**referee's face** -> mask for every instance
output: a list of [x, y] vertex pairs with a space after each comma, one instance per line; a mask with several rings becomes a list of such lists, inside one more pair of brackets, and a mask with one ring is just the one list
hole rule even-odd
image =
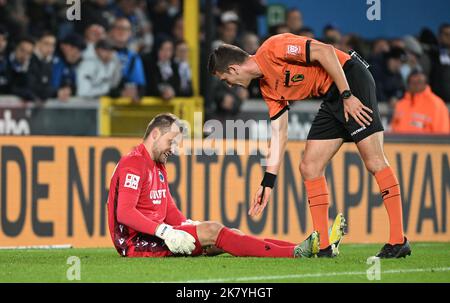
[[229, 67], [227, 72], [222, 73], [218, 72], [216, 72], [216, 77], [220, 79], [222, 82], [226, 83], [227, 86], [231, 88], [233, 85], [240, 86], [246, 88], [248, 87], [251, 81], [251, 77], [246, 73], [244, 71], [239, 65], [233, 65]]

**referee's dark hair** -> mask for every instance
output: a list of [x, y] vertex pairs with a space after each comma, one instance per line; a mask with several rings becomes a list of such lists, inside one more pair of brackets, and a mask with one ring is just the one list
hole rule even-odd
[[143, 139], [146, 140], [152, 131], [153, 129], [157, 128], [161, 131], [162, 135], [168, 132], [170, 129], [173, 123], [177, 123], [177, 124], [180, 128], [180, 132], [183, 132], [183, 127], [178, 124], [179, 119], [176, 115], [169, 113], [161, 113], [156, 116], [150, 121], [148, 125]]
[[233, 64], [240, 64], [244, 63], [246, 59], [250, 56], [247, 52], [236, 46], [228, 44], [223, 44], [219, 46], [210, 54], [208, 62], [208, 72], [214, 75], [217, 72], [223, 73], [227, 71], [229, 66]]

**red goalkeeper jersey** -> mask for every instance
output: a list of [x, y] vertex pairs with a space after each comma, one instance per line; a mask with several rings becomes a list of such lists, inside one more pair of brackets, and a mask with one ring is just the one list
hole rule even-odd
[[166, 170], [163, 164], [154, 162], [151, 158], [144, 145], [142, 143], [127, 155], [121, 158], [115, 170], [111, 179], [108, 200], [108, 221], [111, 238], [117, 250], [121, 255], [126, 256], [128, 247], [136, 244], [141, 234], [154, 235], [157, 226], [161, 223], [165, 223], [173, 226], [178, 225], [187, 220], [177, 207], [169, 191]]

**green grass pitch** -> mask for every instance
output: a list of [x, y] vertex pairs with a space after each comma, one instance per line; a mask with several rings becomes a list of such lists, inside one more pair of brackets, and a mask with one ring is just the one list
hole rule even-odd
[[380, 260], [381, 273], [379, 281], [369, 281], [366, 272], [373, 264], [367, 264], [367, 258], [375, 254], [382, 246], [371, 244], [344, 244], [340, 246], [340, 257], [333, 259], [286, 259], [264, 258], [238, 258], [227, 255], [212, 257], [151, 258], [143, 259], [122, 258], [112, 249], [71, 249], [49, 250], [0, 250], [0, 282], [74, 282], [68, 280], [66, 273], [71, 265], [66, 263], [69, 256], [76, 256], [81, 259], [80, 282], [291, 282], [368, 282], [372, 283], [387, 282], [450, 282], [450, 243], [412, 243], [413, 253], [405, 259], [389, 260]]

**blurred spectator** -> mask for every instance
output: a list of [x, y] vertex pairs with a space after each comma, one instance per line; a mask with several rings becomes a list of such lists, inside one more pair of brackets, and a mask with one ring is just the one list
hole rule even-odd
[[189, 64], [189, 48], [187, 44], [184, 40], [182, 40], [175, 43], [175, 52], [174, 61], [178, 68], [178, 72], [180, 80], [179, 91], [178, 96], [188, 97], [193, 95], [192, 78], [192, 73], [191, 68]]
[[259, 47], [260, 47], [260, 42], [259, 38], [256, 34], [249, 32], [245, 32], [242, 36], [240, 44], [241, 48], [251, 55], [254, 55]]
[[384, 54], [389, 52], [390, 51], [390, 47], [389, 42], [385, 39], [379, 39], [374, 41], [373, 46], [371, 52], [371, 56], [373, 57], [381, 55], [385, 55]]
[[392, 48], [388, 53], [384, 54], [382, 61], [372, 65], [371, 66], [372, 73], [376, 83], [377, 97], [379, 101], [389, 102], [393, 106], [396, 101], [403, 96], [404, 90], [404, 83], [400, 71], [402, 65], [406, 60], [406, 54], [401, 48]]
[[429, 29], [427, 28], [423, 28], [420, 33], [419, 36], [419, 41], [426, 52], [431, 50], [431, 48], [438, 47], [439, 43], [438, 39], [434, 33]]
[[339, 48], [342, 39], [342, 35], [338, 28], [333, 25], [329, 24], [324, 27], [323, 32], [323, 36], [322, 41], [325, 43], [330, 44], [337, 48]]
[[147, 7], [149, 11], [149, 16], [152, 23], [155, 39], [161, 36], [170, 36], [174, 21], [176, 16], [182, 12], [181, 8], [181, 4], [179, 0], [147, 0]]
[[86, 0], [81, 2], [81, 20], [75, 22], [75, 28], [76, 32], [80, 33], [84, 33], [88, 27], [92, 24], [97, 24], [101, 26], [107, 30], [114, 20], [114, 16], [110, 9], [109, 0]]
[[378, 39], [374, 41], [373, 41], [371, 50], [367, 60], [370, 65], [370, 69], [373, 74], [373, 70], [382, 70], [385, 63], [385, 58], [386, 54], [390, 52], [390, 47], [389, 42], [385, 39]]
[[44, 32], [38, 38], [35, 45], [34, 53], [31, 59], [28, 75], [28, 83], [31, 94], [31, 100], [39, 102], [43, 102], [52, 97], [56, 94], [51, 82], [53, 65], [52, 61], [56, 45], [56, 38], [52, 33]]
[[404, 37], [403, 40], [405, 47], [407, 61], [402, 65], [401, 72], [403, 79], [406, 84], [409, 74], [413, 71], [419, 71], [424, 72], [427, 76], [429, 73], [429, 68], [430, 64], [428, 56], [425, 56], [422, 47], [415, 37], [409, 35]]
[[439, 29], [439, 47], [430, 51], [431, 66], [430, 77], [431, 86], [434, 92], [442, 98], [446, 103], [450, 103], [450, 24], [442, 24]]
[[94, 98], [106, 95], [119, 84], [121, 77], [121, 65], [113, 46], [108, 40], [99, 40], [94, 47], [95, 52], [93, 57], [84, 58], [78, 67], [77, 72], [77, 96], [84, 97]]
[[95, 48], [95, 44], [99, 41], [106, 38], [106, 34], [105, 29], [104, 27], [98, 24], [93, 23], [87, 27], [84, 33], [84, 38], [86, 45], [86, 47], [82, 55], [83, 58], [96, 57]]
[[143, 42], [147, 43], [148, 39], [147, 35], [151, 32], [152, 28], [148, 19], [146, 15], [146, 6], [139, 3], [143, 1], [133, 0], [120, 0], [115, 2], [117, 6], [115, 12], [115, 17], [123, 17], [128, 19], [131, 25], [132, 30], [132, 34], [129, 43], [129, 48], [138, 53], [143, 48], [147, 47], [148, 52], [148, 45], [142, 45]]
[[62, 20], [66, 18], [65, 12], [66, 6], [65, 2], [54, 0], [30, 0], [26, 1], [27, 5], [26, 7], [27, 11], [27, 15], [29, 19], [28, 28], [28, 32], [33, 35], [40, 32], [49, 32], [56, 33], [58, 29], [60, 15]]
[[449, 112], [443, 100], [433, 93], [427, 83], [425, 74], [421, 72], [413, 72], [408, 78], [408, 90], [404, 97], [396, 104], [391, 126], [391, 131], [397, 133], [441, 134], [449, 134], [450, 130], [449, 121]]
[[[252, 55], [254, 55], [259, 47], [260, 46], [260, 42], [259, 37], [252, 33], [245, 33], [242, 37], [241, 45], [243, 50]], [[248, 90], [249, 98], [262, 98], [262, 97], [259, 85], [259, 80], [257, 79], [253, 79], [250, 83], [250, 84], [247, 90]]]
[[142, 54], [151, 52], [154, 44], [154, 38], [153, 27], [152, 23], [147, 16], [148, 9], [147, 8], [146, 2], [141, 0], [142, 1], [138, 1], [135, 13], [136, 16], [139, 21], [139, 27], [132, 42], [130, 47], [137, 52]]
[[30, 97], [27, 79], [27, 75], [29, 67], [31, 57], [33, 53], [34, 45], [34, 41], [30, 38], [26, 37], [19, 40], [13, 52], [9, 55], [8, 62], [8, 69], [7, 73], [9, 80], [10, 93], [17, 96], [26, 101], [30, 101]]
[[77, 66], [81, 60], [82, 51], [85, 49], [85, 45], [83, 37], [77, 34], [71, 34], [59, 42], [59, 53], [53, 58], [52, 83], [53, 89], [57, 92], [56, 95], [59, 101], [67, 102], [69, 98], [75, 94], [76, 90], [76, 70]]
[[132, 33], [131, 25], [127, 18], [117, 18], [114, 23], [109, 33], [109, 36], [116, 50], [122, 66], [122, 78], [117, 88], [112, 92], [112, 96], [116, 97], [120, 96], [130, 98], [136, 102], [144, 93], [146, 83], [144, 69], [142, 61], [138, 54], [127, 47]]
[[221, 12], [234, 11], [237, 15], [241, 16], [245, 16], [242, 20], [242, 30], [257, 33], [258, 31], [258, 17], [264, 15], [266, 12], [266, 0], [244, 0], [246, 1], [238, 0], [218, 0], [217, 5]]
[[268, 33], [269, 31], [269, 36], [271, 36], [284, 33], [289, 33], [289, 27], [284, 23], [280, 23], [282, 24], [275, 25], [270, 27]]
[[238, 30], [238, 25], [239, 19], [237, 15], [232, 11], [228, 11], [221, 14], [221, 21], [218, 32], [218, 39], [212, 43], [212, 47], [213, 49], [223, 43], [231, 44], [235, 45], [237, 44]]
[[128, 19], [131, 25], [133, 34], [137, 33], [140, 25], [139, 26], [139, 21], [140, 21], [136, 15], [137, 4], [137, 0], [117, 0], [116, 3], [115, 16], [118, 17], [123, 17]]
[[308, 37], [314, 39], [315, 37], [315, 35], [313, 29], [309, 27], [304, 27], [306, 26], [302, 27], [299, 31], [298, 35]]
[[169, 100], [173, 98], [179, 93], [180, 81], [180, 77], [178, 73], [178, 66], [173, 62], [174, 46], [173, 41], [169, 39], [162, 39], [155, 49], [155, 53], [144, 58], [144, 63], [147, 82], [147, 95], [160, 97], [165, 100]]
[[348, 34], [343, 37], [339, 49], [347, 53], [351, 50], [355, 51], [364, 58], [367, 58], [369, 50], [367, 48], [363, 40], [358, 35], [352, 34]]
[[302, 14], [300, 10], [296, 8], [291, 8], [293, 9], [289, 9], [286, 13], [286, 24], [289, 29], [289, 32], [295, 34], [300, 34], [300, 30], [302, 29], [303, 25], [303, 18]]
[[8, 60], [7, 56], [8, 38], [8, 33], [5, 27], [1, 26], [0, 27], [0, 94], [7, 94], [9, 90], [9, 82], [7, 74], [7, 64]]
[[29, 19], [24, 8], [24, 0], [17, 0], [13, 1], [1, 0], [0, 3], [0, 23], [10, 35], [12, 37], [21, 37], [27, 35], [27, 26]]
[[395, 39], [394, 39], [390, 41], [390, 47], [393, 48], [398, 48], [404, 50], [405, 50], [406, 46], [405, 41], [403, 39], [399, 38]]
[[184, 20], [182, 15], [180, 15], [176, 17], [173, 25], [171, 33], [174, 40], [175, 41], [179, 41], [184, 40]]
[[248, 98], [248, 91], [241, 87], [236, 86], [231, 88], [225, 84], [225, 83], [214, 78], [213, 83], [213, 97], [216, 109], [213, 118], [223, 121], [227, 119], [232, 119], [239, 113], [242, 102]]

